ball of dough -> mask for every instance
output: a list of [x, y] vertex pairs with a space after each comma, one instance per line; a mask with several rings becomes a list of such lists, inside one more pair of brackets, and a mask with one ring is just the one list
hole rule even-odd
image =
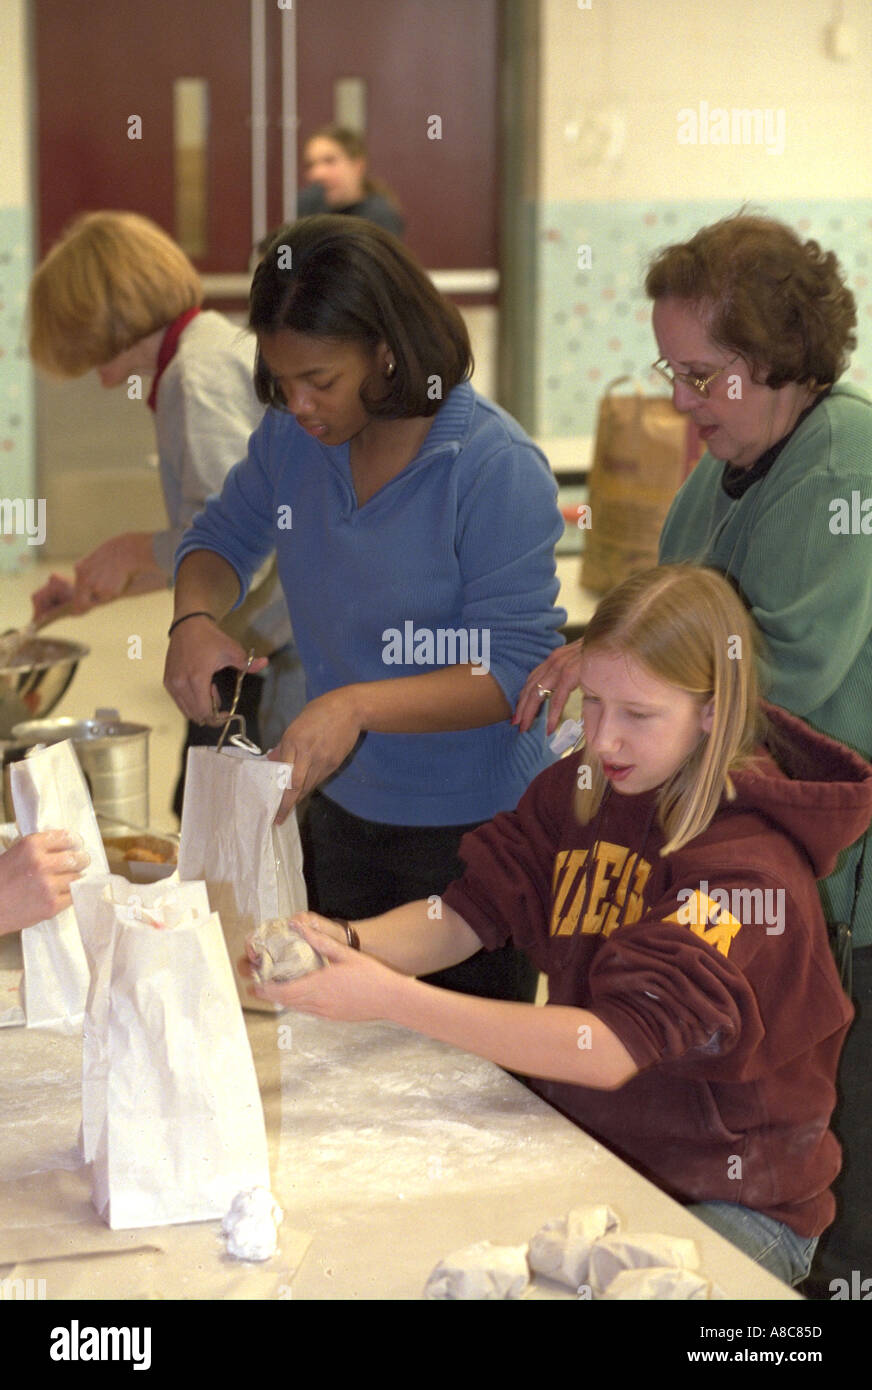
[[597, 1239], [618, 1229], [619, 1221], [613, 1210], [606, 1205], [590, 1205], [571, 1209], [567, 1216], [546, 1222], [533, 1237], [529, 1250], [529, 1262], [532, 1270], [574, 1289], [588, 1280], [588, 1267], [591, 1248]]
[[294, 980], [323, 967], [323, 958], [309, 944], [297, 928], [284, 919], [273, 919], [262, 924], [252, 938], [252, 944], [260, 958], [253, 968], [255, 977], [259, 983], [273, 982], [280, 983]]
[[450, 1253], [438, 1263], [428, 1278], [424, 1291], [424, 1298], [430, 1300], [481, 1300], [490, 1301], [520, 1298], [528, 1287], [529, 1273], [527, 1262], [527, 1247], [497, 1246], [487, 1240]]
[[590, 1252], [589, 1279], [595, 1295], [600, 1295], [623, 1270], [648, 1267], [696, 1269], [699, 1264], [697, 1248], [692, 1240], [652, 1233], [608, 1234], [594, 1242]]

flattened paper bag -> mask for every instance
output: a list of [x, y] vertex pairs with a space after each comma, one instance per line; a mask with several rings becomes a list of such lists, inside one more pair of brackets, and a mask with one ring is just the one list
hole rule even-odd
[[[85, 872], [85, 878], [107, 874], [108, 864], [85, 779], [70, 740], [36, 749], [10, 767], [12, 794], [19, 831], [24, 835], [51, 829], [62, 829], [80, 834], [91, 861]], [[24, 968], [23, 991], [27, 1026], [73, 1033], [81, 1026], [89, 982], [87, 961], [73, 909], [69, 907], [53, 918], [23, 929], [21, 935]]]
[[233, 746], [224, 748], [192, 747], [188, 753], [178, 864], [179, 880], [206, 880], [211, 908], [219, 914], [243, 1007], [276, 1013], [279, 1006], [249, 996], [250, 981], [238, 976], [237, 960], [245, 955], [245, 939], [266, 920], [293, 916], [307, 907], [300, 838], [294, 813], [279, 828], [273, 824], [283, 793], [290, 782], [290, 766]]
[[240, 1189], [270, 1184], [264, 1119], [253, 1061], [217, 913], [207, 917], [177, 902], [121, 903], [105, 900], [97, 903], [98, 923], [88, 941], [101, 957], [96, 971], [103, 984], [94, 994], [85, 1027], [96, 1034], [91, 1056], [99, 1061], [96, 1073], [86, 1081], [83, 1105], [92, 1149], [92, 1195], [95, 1207], [114, 1230], [222, 1218]]
[[132, 918], [161, 920], [167, 912], [174, 913], [174, 921], [187, 910], [193, 919], [206, 920], [211, 915], [205, 883], [178, 884], [177, 874], [161, 882], [148, 885], [135, 885], [122, 875], [110, 874], [76, 882], [72, 886], [73, 905], [91, 975], [83, 1026], [82, 1074], [83, 1078], [81, 1147], [84, 1162], [91, 1162], [95, 1156], [98, 1138], [105, 1124], [108, 1059], [107, 1046], [113, 935], [116, 923], [116, 905], [125, 907]]

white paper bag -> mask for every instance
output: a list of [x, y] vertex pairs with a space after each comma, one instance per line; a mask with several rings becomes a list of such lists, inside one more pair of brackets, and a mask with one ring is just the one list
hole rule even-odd
[[[70, 740], [59, 743], [31, 750], [23, 760], [12, 763], [10, 771], [13, 801], [19, 830], [22, 835], [58, 828], [80, 834], [91, 863], [84, 872], [85, 878], [106, 874], [108, 863], [85, 779]], [[23, 929], [21, 935], [24, 968], [23, 993], [27, 1026], [73, 1033], [81, 1027], [89, 980], [88, 965], [73, 909], [69, 907], [53, 918]]]
[[122, 875], [110, 874], [76, 882], [72, 886], [73, 907], [81, 936], [90, 973], [90, 981], [83, 1025], [82, 1075], [82, 1124], [80, 1140], [84, 1162], [91, 1162], [95, 1156], [98, 1137], [105, 1123], [108, 1061], [107, 1043], [113, 936], [116, 923], [116, 906], [124, 906], [132, 919], [140, 915], [176, 921], [186, 912], [203, 921], [211, 915], [205, 883], [179, 884], [177, 875], [153, 885], [134, 885]]
[[281, 1007], [249, 996], [251, 981], [238, 974], [237, 961], [245, 955], [245, 939], [267, 919], [286, 918], [306, 909], [307, 900], [302, 868], [302, 851], [295, 813], [280, 827], [273, 824], [283, 793], [290, 783], [291, 767], [231, 745], [219, 751], [211, 747], [191, 747], [188, 752], [178, 865], [180, 880], [205, 879], [212, 909], [219, 914], [243, 1007], [275, 1013]]
[[[266, 1135], [255, 1069], [218, 917], [172, 902], [143, 901], [150, 891], [167, 890], [164, 884], [138, 885], [143, 904], [90, 898], [99, 919], [93, 930], [85, 929], [90, 946], [101, 954], [96, 974], [101, 982], [85, 1025], [99, 1036], [90, 1053], [97, 1066], [83, 1086], [83, 1112], [88, 1118], [88, 1141], [93, 1150], [92, 1195], [95, 1207], [114, 1230], [222, 1218], [240, 1189], [270, 1185]], [[76, 895], [84, 918], [88, 893]]]

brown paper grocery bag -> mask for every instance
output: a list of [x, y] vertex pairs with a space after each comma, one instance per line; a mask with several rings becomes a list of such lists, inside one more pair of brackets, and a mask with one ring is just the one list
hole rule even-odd
[[593, 461], [589, 477], [589, 528], [585, 528], [580, 583], [597, 594], [607, 592], [635, 572], [657, 564], [659, 534], [674, 495], [696, 465], [703, 448], [691, 419], [680, 414], [666, 395], [646, 395], [639, 387], [631, 394], [616, 394], [615, 388], [630, 379], [620, 377], [607, 386], [600, 405]]

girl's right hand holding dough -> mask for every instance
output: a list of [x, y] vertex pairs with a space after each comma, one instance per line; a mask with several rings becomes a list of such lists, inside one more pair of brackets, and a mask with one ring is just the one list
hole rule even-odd
[[[218, 716], [218, 696], [211, 679], [216, 672], [227, 667], [243, 670], [247, 667], [247, 653], [208, 616], [192, 616], [179, 624], [172, 633], [166, 659], [164, 685], [182, 712], [193, 723], [217, 725], [225, 721]], [[268, 658], [262, 657], [252, 662], [249, 672], [258, 673], [268, 664]]]

